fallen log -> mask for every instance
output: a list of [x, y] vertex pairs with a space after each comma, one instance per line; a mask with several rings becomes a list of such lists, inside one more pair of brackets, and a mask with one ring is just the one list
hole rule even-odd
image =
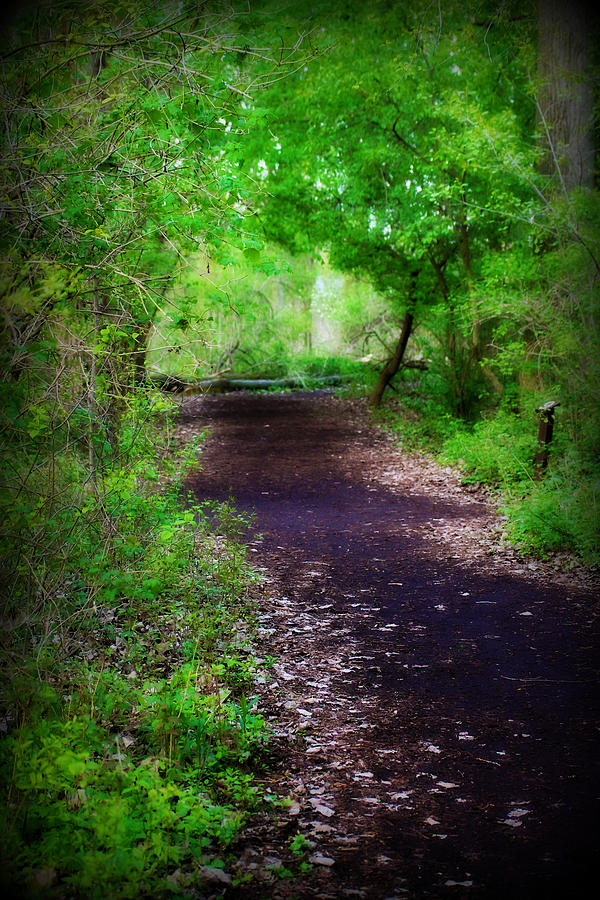
[[147, 374], [147, 380], [155, 387], [165, 392], [172, 393], [181, 393], [188, 387], [190, 383], [178, 377], [159, 373]]
[[279, 378], [275, 379], [261, 378], [222, 378], [204, 379], [185, 388], [183, 393], [187, 394], [194, 393], [222, 393], [236, 391], [256, 391], [274, 389], [284, 389], [305, 388], [309, 382], [311, 386], [315, 384], [322, 385], [333, 385], [342, 383], [349, 380], [350, 376], [340, 376], [327, 376], [315, 377], [309, 376], [302, 378]]
[[423, 371], [427, 371], [429, 367], [428, 362], [423, 359], [416, 359], [414, 360], [408, 360], [402, 363], [402, 368], [407, 369], [411, 369]]
[[293, 377], [283, 378], [242, 378], [214, 377], [191, 382], [178, 377], [162, 375], [152, 375], [148, 378], [154, 386], [166, 392], [179, 394], [210, 393], [223, 393], [237, 391], [256, 391], [274, 389], [284, 389], [305, 388], [309, 383], [311, 387], [315, 385], [332, 386], [350, 381], [352, 376], [342, 375]]

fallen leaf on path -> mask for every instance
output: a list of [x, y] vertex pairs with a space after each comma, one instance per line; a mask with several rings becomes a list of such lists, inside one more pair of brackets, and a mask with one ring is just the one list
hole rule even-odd
[[335, 860], [329, 857], [324, 856], [320, 854], [314, 854], [309, 857], [309, 862], [318, 865], [329, 867], [333, 866], [335, 864]]
[[202, 879], [207, 882], [220, 883], [228, 885], [232, 885], [232, 876], [218, 868], [206, 866], [199, 866], [199, 873]]
[[314, 803], [313, 801], [309, 801], [313, 807], [315, 811], [328, 818], [335, 814], [334, 810], [322, 804], [318, 803]]
[[335, 831], [333, 827], [325, 823], [317, 822], [310, 826], [315, 834], [320, 834], [331, 833]]
[[520, 818], [530, 813], [529, 809], [520, 808], [516, 808], [511, 810], [507, 815], [511, 818]]

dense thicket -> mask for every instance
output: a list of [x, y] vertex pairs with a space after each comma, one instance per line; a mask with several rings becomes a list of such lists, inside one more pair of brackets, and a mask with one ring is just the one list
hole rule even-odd
[[[182, 477], [194, 460], [195, 447], [177, 448], [172, 443], [172, 404], [146, 383], [146, 338], [166, 302], [168, 286], [193, 253], [225, 254], [225, 248], [255, 246], [244, 225], [256, 186], [241, 173], [236, 161], [254, 93], [298, 63], [298, 47], [256, 41], [256, 29], [247, 14], [221, 4], [109, 2], [35, 4], [8, 21], [2, 53], [2, 214], [0, 235], [2, 326], [0, 352], [2, 642], [1, 747], [3, 880], [12, 896], [50, 891], [105, 897], [169, 890], [168, 874], [178, 865], [216, 858], [238, 830], [244, 809], [257, 801], [248, 762], [263, 741], [264, 726], [246, 695], [254, 663], [247, 646], [248, 589], [253, 579], [233, 538], [240, 524], [228, 505], [214, 510], [183, 506]], [[180, 297], [176, 316], [183, 327], [187, 298]]]

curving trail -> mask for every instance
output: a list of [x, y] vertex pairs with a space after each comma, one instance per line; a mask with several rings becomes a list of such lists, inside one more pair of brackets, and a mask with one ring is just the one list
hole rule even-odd
[[[226, 891], [225, 897], [383, 898], [542, 898], [586, 896], [582, 887], [598, 865], [598, 661], [594, 586], [571, 581], [538, 564], [530, 565], [499, 545], [497, 520], [488, 504], [463, 490], [454, 476], [417, 457], [404, 457], [385, 434], [368, 424], [359, 406], [321, 391], [274, 395], [231, 394], [186, 400], [180, 417], [184, 432], [211, 428], [200, 470], [190, 474], [188, 485], [200, 498], [227, 499], [231, 491], [239, 508], [256, 512], [256, 531], [249, 545], [270, 586], [261, 605], [262, 652], [278, 657], [261, 702], [277, 718], [279, 758], [272, 781], [293, 803], [275, 828], [258, 817], [240, 845], [240, 873], [253, 873], [253, 881]], [[282, 881], [271, 874], [279, 862], [292, 865], [288, 841], [299, 830], [311, 840], [312, 873], [301, 881]]]

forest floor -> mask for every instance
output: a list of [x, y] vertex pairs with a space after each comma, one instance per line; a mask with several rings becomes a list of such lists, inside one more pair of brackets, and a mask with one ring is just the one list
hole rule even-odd
[[[599, 710], [598, 697], [598, 581], [582, 568], [564, 572], [564, 561], [527, 561], [502, 541], [502, 520], [484, 491], [461, 486], [459, 475], [422, 455], [403, 453], [386, 432], [372, 424], [363, 404], [324, 391], [266, 395], [235, 394], [185, 399], [179, 425], [183, 437], [210, 428], [200, 468], [189, 475], [188, 486], [201, 498], [227, 500], [231, 493], [239, 509], [257, 513], [247, 545], [263, 578], [258, 653], [276, 658], [260, 686], [260, 708], [271, 720], [275, 733], [266, 787], [291, 801], [276, 817], [257, 813], [239, 839], [237, 864], [215, 882], [215, 896], [242, 898], [356, 898], [362, 900], [393, 898], [544, 898], [584, 896], [598, 877]], [[298, 871], [299, 856], [290, 850], [290, 839], [305, 834], [308, 875], [285, 879], [286, 870]]]

